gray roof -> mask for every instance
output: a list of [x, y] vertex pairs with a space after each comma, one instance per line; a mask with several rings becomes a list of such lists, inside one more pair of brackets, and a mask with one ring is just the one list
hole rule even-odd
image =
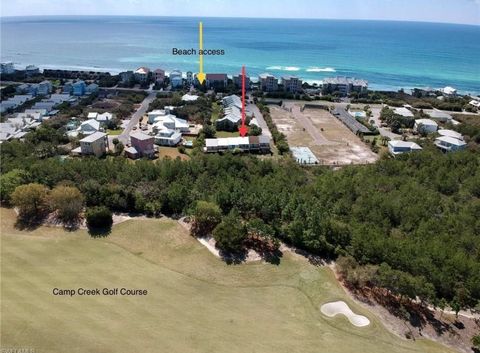
[[80, 140], [80, 142], [93, 142], [105, 137], [106, 135], [105, 133], [97, 131], [97, 132], [91, 134]]

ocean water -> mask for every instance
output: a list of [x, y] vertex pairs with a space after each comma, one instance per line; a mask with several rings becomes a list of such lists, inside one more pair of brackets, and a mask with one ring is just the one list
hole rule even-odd
[[333, 20], [261, 19], [229, 18], [131, 17], [103, 17], [29, 17], [1, 18], [1, 61], [12, 61], [19, 66], [34, 64], [43, 68], [61, 68], [107, 70], [117, 72], [142, 66], [153, 68], [161, 67], [168, 71], [178, 68], [184, 71], [198, 72], [198, 56], [172, 56], [172, 48], [198, 48], [198, 22], [203, 20], [204, 34], [204, 49], [225, 49], [225, 56], [209, 56], [204, 58], [205, 72], [239, 73], [243, 64], [252, 78], [263, 72], [268, 72], [277, 76], [293, 74], [309, 81], [318, 81], [330, 76], [352, 76], [369, 80], [371, 87], [378, 89], [391, 89], [421, 87], [442, 87], [450, 85], [464, 92], [480, 93], [480, 26], [409, 22]]

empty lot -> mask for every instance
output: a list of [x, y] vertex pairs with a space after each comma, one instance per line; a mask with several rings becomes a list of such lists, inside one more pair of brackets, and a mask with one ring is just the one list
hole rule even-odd
[[285, 109], [274, 105], [269, 106], [272, 118], [278, 129], [286, 135], [290, 146], [305, 146], [310, 148], [322, 164], [333, 165], [359, 164], [372, 163], [376, 161], [378, 156], [354, 134], [337, 119], [327, 111], [322, 109], [315, 109], [307, 108], [302, 112], [300, 108], [303, 104], [299, 103], [293, 103], [287, 102]]

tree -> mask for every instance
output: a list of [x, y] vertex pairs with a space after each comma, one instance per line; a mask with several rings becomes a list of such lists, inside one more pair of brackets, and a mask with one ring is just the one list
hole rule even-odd
[[193, 214], [193, 221], [191, 231], [192, 235], [202, 237], [210, 234], [217, 225], [221, 222], [222, 214], [220, 208], [214, 203], [209, 202], [205, 201], [197, 201]]
[[87, 226], [91, 229], [107, 229], [111, 227], [113, 223], [112, 213], [109, 209], [104, 206], [97, 206], [99, 207], [94, 207], [86, 209], [86, 218]]
[[262, 129], [258, 126], [254, 124], [249, 126], [248, 133], [249, 136], [258, 136], [262, 134]]
[[66, 222], [73, 221], [77, 219], [79, 215], [83, 208], [85, 199], [81, 193], [76, 187], [70, 186], [63, 186], [61, 185], [56, 187], [51, 191], [50, 196], [50, 201], [51, 209], [56, 210], [59, 218]]
[[47, 204], [48, 189], [43, 185], [36, 183], [31, 183], [29, 184], [17, 186], [11, 196], [11, 200], [14, 206], [18, 208], [20, 218], [27, 220], [32, 220], [43, 216], [48, 209]]
[[21, 185], [27, 180], [28, 174], [23, 170], [18, 169], [14, 169], [4, 174], [0, 175], [0, 198], [1, 202], [9, 203], [11, 198], [11, 194], [14, 192], [15, 188]]
[[480, 334], [476, 334], [478, 335], [473, 336], [471, 340], [472, 343], [475, 348], [480, 349]]
[[203, 127], [203, 133], [206, 139], [207, 138], [215, 138], [216, 132], [216, 130], [214, 126], [209, 124], [205, 124]]
[[216, 242], [216, 247], [225, 252], [230, 253], [241, 253], [244, 249], [244, 242], [246, 238], [246, 230], [239, 215], [237, 211], [232, 211], [228, 215], [224, 217], [221, 223], [217, 225], [213, 231], [213, 236]]
[[117, 145], [115, 147], [115, 152], [120, 155], [123, 151], [124, 149], [124, 145], [120, 140]]

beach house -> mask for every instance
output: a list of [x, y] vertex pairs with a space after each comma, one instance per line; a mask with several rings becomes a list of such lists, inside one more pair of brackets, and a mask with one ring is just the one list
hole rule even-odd
[[393, 110], [396, 115], [399, 115], [408, 118], [413, 118], [414, 116], [413, 112], [407, 108], [403, 107], [397, 107], [399, 108], [394, 108]]
[[36, 89], [38, 95], [42, 95], [44, 96], [50, 94], [52, 91], [52, 84], [50, 81], [46, 80], [43, 81], [37, 85], [37, 91]]
[[259, 75], [259, 85], [261, 90], [263, 91], [270, 92], [277, 91], [278, 89], [278, 81], [276, 77], [270, 74], [266, 73]]
[[445, 152], [451, 152], [465, 149], [466, 147], [466, 143], [462, 139], [458, 139], [450, 136], [440, 136], [435, 139], [435, 145], [441, 150]]
[[363, 93], [367, 91], [368, 87], [368, 82], [365, 80], [347, 77], [332, 77], [330, 78], [325, 78], [322, 82], [322, 92], [325, 94], [331, 94], [335, 92], [339, 92], [342, 96], [346, 96], [353, 92]]
[[190, 127], [187, 121], [183, 119], [177, 118], [175, 115], [169, 114], [168, 115], [160, 116], [154, 119], [154, 123], [152, 128], [154, 133], [163, 129], [163, 127], [183, 133], [187, 133], [190, 132]]
[[89, 135], [99, 131], [100, 127], [100, 123], [97, 120], [93, 119], [89, 119], [81, 123], [79, 129], [78, 127], [78, 132], [83, 134], [85, 135]]
[[418, 151], [422, 150], [422, 148], [417, 144], [413, 142], [409, 141], [392, 140], [388, 142], [388, 148], [390, 153], [394, 156], [400, 155], [400, 154]]
[[174, 70], [169, 74], [170, 82], [172, 88], [178, 88], [183, 86], [183, 82], [182, 73], [180, 70]]
[[436, 109], [432, 109], [430, 110], [424, 110], [424, 113], [430, 116], [431, 119], [436, 121], [445, 123], [452, 122], [453, 118], [450, 114]]
[[97, 131], [84, 138], [80, 140], [80, 147], [73, 150], [72, 151], [73, 154], [92, 155], [99, 157], [105, 154], [107, 150], [108, 146], [108, 139], [106, 134], [102, 132]]
[[28, 77], [34, 76], [39, 74], [40, 72], [39, 68], [37, 66], [33, 65], [27, 65], [25, 69], [25, 75]]
[[[155, 155], [156, 150], [154, 146], [154, 140], [155, 140], [154, 136], [148, 135], [142, 132], [135, 132], [130, 135], [131, 148], [132, 147], [135, 149], [136, 153], [132, 153], [132, 158], [145, 157], [151, 158]], [[133, 150], [129, 152], [134, 152]]]
[[157, 68], [159, 69], [154, 70], [153, 75], [154, 81], [160, 84], [164, 84], [163, 83], [165, 79], [165, 72], [163, 69]]
[[286, 75], [281, 77], [281, 83], [283, 86], [283, 90], [286, 92], [296, 93], [302, 91], [302, 80], [295, 76], [290, 75]]
[[134, 76], [136, 81], [142, 83], [146, 82], [149, 80], [150, 74], [150, 69], [147, 67], [140, 67], [134, 71]]
[[227, 74], [223, 73], [210, 73], [206, 74], [206, 85], [208, 88], [215, 89], [223, 89], [227, 86], [228, 80]]
[[438, 128], [438, 124], [434, 121], [430, 119], [416, 119], [415, 122], [414, 127], [414, 131], [415, 131], [422, 134], [427, 134], [435, 132]]
[[85, 94], [86, 90], [86, 85], [84, 81], [83, 80], [79, 80], [72, 84], [73, 95], [78, 96], [82, 96]]
[[86, 87], [86, 94], [92, 94], [97, 93], [99, 89], [99, 85], [94, 83], [92, 83], [87, 86]]
[[179, 132], [177, 132], [174, 130], [163, 127], [157, 131], [157, 133], [155, 136], [155, 144], [163, 146], [175, 146], [179, 144], [183, 135]]

